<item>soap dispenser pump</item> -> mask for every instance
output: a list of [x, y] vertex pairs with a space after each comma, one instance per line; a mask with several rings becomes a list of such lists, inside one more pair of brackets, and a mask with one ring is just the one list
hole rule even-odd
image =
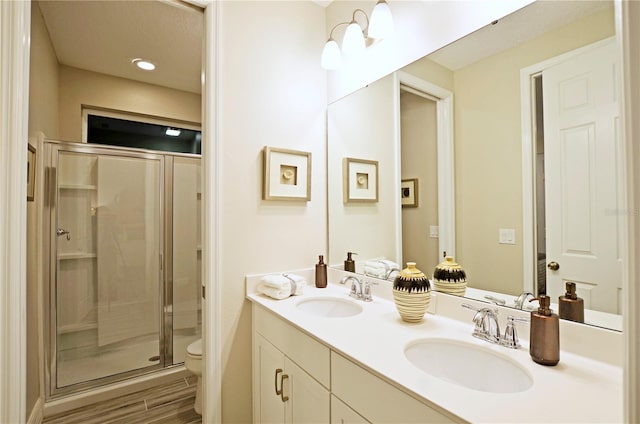
[[576, 284], [573, 282], [566, 282], [566, 291], [565, 295], [559, 297], [559, 318], [584, 323], [584, 300], [576, 295]]
[[315, 286], [318, 288], [325, 288], [327, 285], [327, 267], [324, 261], [323, 255], [319, 255], [319, 262], [315, 266]]
[[559, 345], [559, 317], [550, 308], [550, 296], [540, 295], [539, 297], [531, 300], [530, 302], [539, 301], [539, 310], [531, 312], [530, 329], [530, 355], [533, 361], [542, 365], [555, 366], [559, 361], [560, 348]]
[[347, 258], [344, 262], [344, 270], [350, 272], [355, 272], [355, 262], [352, 257], [352, 255], [357, 255], [357, 253], [351, 252], [347, 252]]

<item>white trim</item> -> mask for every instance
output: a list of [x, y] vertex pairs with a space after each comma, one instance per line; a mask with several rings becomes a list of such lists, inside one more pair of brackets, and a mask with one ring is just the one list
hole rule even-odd
[[2, 34], [0, 38], [0, 80], [2, 96], [0, 111], [0, 204], [4, 206], [0, 210], [0, 347], [0, 423], [25, 423], [26, 407], [26, 199], [26, 171], [28, 132], [29, 57], [31, 3], [27, 1], [12, 2], [2, 1], [0, 5], [0, 26]]
[[610, 37], [548, 59], [521, 69], [520, 74], [521, 122], [522, 156], [522, 182], [523, 230], [523, 291], [537, 293], [535, 286], [535, 278], [537, 274], [536, 253], [536, 217], [534, 204], [535, 200], [535, 152], [534, 137], [535, 125], [533, 125], [535, 107], [532, 92], [532, 77], [551, 67], [591, 50], [598, 48], [613, 41], [616, 37]]
[[220, 131], [218, 87], [219, 81], [219, 62], [221, 17], [220, 2], [215, 1], [207, 4], [204, 12], [205, 28], [203, 47], [203, 67], [204, 83], [202, 91], [203, 110], [202, 123], [203, 131], [202, 150], [204, 227], [203, 238], [203, 282], [207, 296], [203, 301], [203, 343], [204, 347], [203, 374], [203, 423], [222, 423], [222, 348], [221, 331], [220, 248], [218, 235], [220, 226], [219, 206], [221, 154], [218, 141]]
[[[398, 103], [396, 106], [398, 123], [399, 123], [399, 96], [400, 84], [436, 98], [437, 118], [437, 149], [438, 199], [439, 252], [446, 251], [448, 256], [455, 256], [456, 252], [455, 239], [455, 184], [453, 122], [454, 118], [453, 105], [453, 93], [441, 87], [402, 71], [395, 72], [398, 78], [398, 92], [395, 97]], [[397, 162], [401, 159], [398, 155]]]
[[39, 397], [36, 402], [30, 414], [28, 419], [27, 424], [41, 424], [43, 420], [43, 409], [44, 411], [43, 404], [44, 406], [43, 398]]
[[640, 110], [640, 77], [637, 72], [640, 61], [640, 30], [637, 25], [640, 20], [640, 3], [628, 1], [614, 1], [618, 52], [621, 58], [621, 70], [624, 99], [621, 117], [624, 134], [625, 179], [627, 199], [626, 208], [629, 213], [624, 232], [627, 236], [623, 270], [623, 290], [625, 294], [623, 306], [623, 332], [625, 344], [623, 363], [624, 422], [640, 422], [640, 381], [638, 359], [640, 352], [640, 339], [638, 332], [640, 321], [640, 277], [636, 265], [637, 254], [640, 250], [640, 217], [637, 211], [640, 194], [640, 184], [634, 182], [640, 181], [640, 156], [638, 152], [638, 140], [633, 140], [640, 135], [640, 121], [630, 118]]

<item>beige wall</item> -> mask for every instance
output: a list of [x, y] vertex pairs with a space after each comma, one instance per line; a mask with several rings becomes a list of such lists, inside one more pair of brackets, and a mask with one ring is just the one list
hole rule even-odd
[[102, 74], [61, 65], [59, 69], [59, 116], [60, 136], [61, 140], [80, 142], [82, 138], [82, 105], [148, 115], [198, 123], [201, 121], [201, 96], [197, 94]]
[[[608, 10], [588, 17], [509, 50], [455, 72], [455, 138], [457, 259], [466, 270], [470, 286], [516, 295], [522, 291], [521, 281], [523, 273], [522, 224], [521, 132], [520, 117], [520, 69], [610, 36], [614, 35], [613, 10]], [[498, 228], [511, 228], [516, 230], [516, 245], [498, 244]]]
[[[319, 254], [326, 254], [326, 194], [325, 121], [326, 93], [325, 73], [318, 64], [325, 39], [324, 9], [311, 2], [291, 1], [230, 1], [220, 3], [221, 38], [219, 80], [219, 144], [221, 159], [220, 203], [221, 300], [222, 346], [222, 423], [248, 423], [252, 421], [251, 358], [251, 321], [250, 304], [245, 298], [245, 274], [274, 272], [313, 266]], [[311, 200], [307, 202], [261, 201], [261, 150], [265, 145], [312, 152]]]
[[402, 208], [402, 241], [403, 263], [410, 261], [417, 263], [417, 267], [423, 271], [426, 275], [430, 275], [435, 267], [440, 261], [438, 238], [430, 238], [430, 226], [438, 226], [437, 138], [437, 119], [436, 102], [408, 92], [402, 92], [400, 97], [401, 139], [401, 179], [418, 178], [418, 207]]
[[[57, 111], [58, 95], [58, 63], [39, 8], [35, 2], [31, 5], [31, 18], [30, 84], [29, 121], [29, 142], [37, 148], [37, 162], [42, 163], [42, 148], [38, 136], [39, 131], [51, 137], [58, 137], [58, 115]], [[41, 232], [41, 220], [37, 218], [42, 214], [42, 204], [37, 200], [41, 198], [36, 192], [35, 201], [27, 203], [27, 343], [26, 360], [27, 378], [26, 411], [28, 417], [41, 393], [44, 389], [41, 385], [41, 376], [42, 362], [39, 355], [41, 346], [41, 314], [38, 287], [42, 287], [42, 267], [39, 259], [42, 248]], [[36, 191], [41, 192], [44, 180], [41, 169], [36, 167]]]
[[[394, 75], [389, 75], [330, 105], [327, 112], [328, 134], [328, 184], [330, 188], [328, 195], [328, 218], [331, 236], [329, 243], [329, 266], [342, 266], [348, 251], [357, 253], [356, 262], [358, 269], [367, 260], [385, 258], [400, 263], [399, 246], [396, 223], [399, 210], [397, 199], [398, 193], [397, 181], [399, 172], [396, 165], [398, 128], [395, 117], [395, 102], [387, 100], [394, 98], [396, 91]], [[378, 201], [363, 203], [344, 202], [343, 170], [344, 157], [378, 161]]]

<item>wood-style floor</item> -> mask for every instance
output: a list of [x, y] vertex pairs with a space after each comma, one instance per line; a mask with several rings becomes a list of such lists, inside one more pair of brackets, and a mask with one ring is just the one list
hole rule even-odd
[[201, 416], [195, 413], [193, 408], [197, 381], [195, 377], [188, 377], [166, 385], [145, 390], [106, 401], [84, 406], [61, 414], [45, 417], [42, 423], [49, 424], [169, 424], [202, 424]]

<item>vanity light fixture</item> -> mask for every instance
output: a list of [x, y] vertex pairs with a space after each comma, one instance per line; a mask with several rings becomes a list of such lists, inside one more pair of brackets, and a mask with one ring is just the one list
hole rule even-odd
[[131, 61], [134, 65], [143, 70], [150, 71], [154, 70], [156, 66], [152, 63], [143, 59], [139, 58], [136, 58]]
[[[324, 69], [333, 70], [340, 68], [343, 53], [349, 56], [354, 56], [363, 52], [368, 44], [372, 43], [374, 39], [382, 39], [390, 36], [393, 31], [393, 21], [390, 9], [386, 0], [379, 0], [374, 8], [370, 19], [365, 11], [361, 9], [355, 9], [352, 15], [352, 20], [338, 23], [332, 28], [329, 38], [324, 47], [321, 60], [321, 65]], [[341, 52], [337, 42], [333, 39], [333, 33], [339, 26], [347, 25], [342, 44], [342, 53]], [[364, 14], [366, 21], [366, 26], [363, 28], [356, 19], [357, 12]]]
[[180, 135], [182, 130], [169, 127], [168, 127], [165, 132], [166, 135], [169, 136], [176, 137]]

